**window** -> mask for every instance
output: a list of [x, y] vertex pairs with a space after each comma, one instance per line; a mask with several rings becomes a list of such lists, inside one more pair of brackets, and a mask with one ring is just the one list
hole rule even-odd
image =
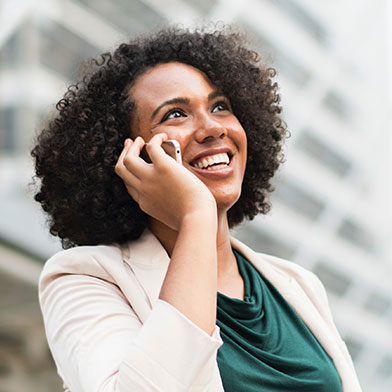
[[365, 308], [370, 311], [379, 316], [381, 316], [387, 313], [391, 306], [391, 299], [384, 296], [378, 293], [371, 293], [368, 298], [365, 304]]
[[276, 68], [278, 72], [283, 74], [291, 80], [298, 86], [301, 87], [305, 85], [309, 81], [310, 77], [310, 72], [308, 71], [291, 57], [281, 51], [276, 51]]
[[278, 73], [281, 73], [294, 83], [299, 87], [303, 86], [309, 81], [311, 76], [310, 72], [306, 69], [291, 56], [282, 50], [279, 49], [252, 27], [244, 20], [239, 20], [238, 24], [253, 38], [255, 47], [262, 57], [266, 57], [269, 63], [271, 60]]
[[309, 219], [314, 220], [318, 218], [324, 207], [323, 202], [308, 192], [292, 182], [286, 179], [280, 182], [276, 186], [276, 190], [272, 195], [292, 209], [297, 213], [301, 214]]
[[149, 31], [150, 29], [165, 23], [166, 19], [164, 18], [142, 1], [136, 0], [114, 0], [110, 1], [104, 0], [77, 0], [84, 4], [100, 15], [103, 19], [108, 21], [112, 25], [129, 34], [132, 34]]
[[283, 12], [285, 12], [288, 16], [288, 17], [296, 22], [306, 31], [320, 44], [325, 46], [328, 42], [328, 35], [326, 30], [322, 24], [318, 20], [299, 4], [294, 0], [270, 0], [273, 4], [279, 6]]
[[3, 68], [6, 66], [13, 66], [17, 64], [20, 60], [19, 56], [20, 50], [20, 42], [22, 30], [20, 29], [10, 36], [6, 42], [5, 41], [1, 47], [0, 45], [0, 64]]
[[185, 0], [185, 2], [192, 6], [192, 7], [196, 9], [204, 15], [208, 14], [214, 7], [217, 3], [217, 0]]
[[350, 278], [339, 271], [331, 267], [331, 263], [323, 260], [318, 263], [313, 270], [323, 283], [328, 290], [339, 296], [343, 296], [349, 288], [351, 284]]
[[79, 67], [84, 60], [91, 57], [97, 57], [99, 50], [74, 33], [59, 24], [53, 24], [51, 25], [42, 25], [40, 35], [40, 60], [44, 65], [57, 72], [67, 79], [73, 81], [77, 79]]
[[15, 126], [16, 108], [12, 107], [6, 107], [0, 109], [0, 151], [5, 152], [11, 152], [15, 151], [16, 147], [15, 140]]
[[291, 259], [293, 257], [295, 250], [295, 246], [284, 241], [276, 237], [272, 236], [264, 231], [260, 229], [248, 226], [235, 232], [235, 237], [242, 241], [256, 251], [280, 257], [287, 259]]
[[351, 116], [351, 109], [348, 103], [345, 98], [343, 98], [340, 94], [335, 91], [329, 91], [325, 96], [322, 101], [322, 103], [326, 109], [339, 118], [344, 121], [348, 121]]
[[311, 130], [304, 130], [300, 135], [296, 143], [297, 148], [322, 164], [328, 169], [338, 176], [343, 176], [347, 174], [351, 167], [351, 164], [349, 160], [317, 138]]
[[349, 352], [354, 362], [357, 358], [358, 358], [363, 348], [363, 346], [359, 341], [354, 338], [348, 336], [344, 338], [344, 340], [345, 342]]
[[370, 252], [373, 251], [375, 246], [374, 241], [374, 237], [368, 232], [363, 228], [349, 218], [345, 218], [338, 229], [337, 233], [344, 239], [350, 242], [355, 245], [360, 247], [365, 250]]
[[379, 377], [384, 378], [391, 378], [392, 376], [392, 356], [387, 356], [382, 359], [377, 368], [376, 373]]

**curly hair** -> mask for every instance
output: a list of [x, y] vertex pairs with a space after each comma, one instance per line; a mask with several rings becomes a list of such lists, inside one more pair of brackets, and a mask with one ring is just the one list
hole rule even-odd
[[248, 152], [247, 165], [243, 181], [241, 196], [228, 212], [228, 220], [231, 228], [246, 219], [252, 220], [258, 213], [267, 213], [270, 209], [268, 195], [273, 189], [270, 181], [283, 159], [282, 146], [286, 136], [286, 126], [280, 117], [281, 111], [277, 82], [273, 82], [276, 71], [262, 65], [258, 54], [247, 47], [246, 40], [242, 34], [223, 28], [212, 32], [202, 28], [194, 31], [176, 28], [168, 28], [155, 34], [138, 37], [127, 43], [123, 43], [112, 53], [103, 53], [98, 60], [90, 61], [88, 70], [80, 82], [69, 87], [63, 98], [56, 104], [57, 114], [39, 134], [31, 154], [35, 162], [36, 177], [40, 179], [40, 187], [34, 199], [41, 203], [43, 210], [48, 214], [51, 234], [61, 238], [63, 248], [81, 245], [120, 243], [139, 238], [148, 223], [148, 217], [127, 192], [123, 182], [114, 172], [114, 167], [123, 147], [124, 140], [131, 135], [130, 121], [135, 105], [130, 101], [129, 88], [139, 75], [159, 63], [180, 62], [199, 68], [230, 100], [234, 113], [247, 133]]

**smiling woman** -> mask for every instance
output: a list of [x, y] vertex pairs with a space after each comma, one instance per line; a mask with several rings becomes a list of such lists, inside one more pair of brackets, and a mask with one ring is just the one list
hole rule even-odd
[[[135, 113], [132, 122], [133, 137], [140, 136], [146, 143], [157, 133], [164, 133], [170, 139], [175, 139], [180, 143], [183, 159], [183, 165], [206, 185], [214, 197], [219, 211], [223, 212], [223, 216], [226, 220], [228, 210], [233, 206], [240, 196], [241, 186], [246, 164], [246, 133], [238, 120], [232, 111], [229, 99], [216, 89], [203, 73], [194, 67], [179, 62], [170, 62], [156, 66], [139, 77], [131, 88], [129, 93], [135, 105]], [[184, 172], [183, 177], [190, 176]]]
[[[113, 54], [104, 54], [79, 84], [70, 88], [57, 106], [59, 113], [40, 134], [32, 154], [41, 186], [36, 198], [50, 217], [51, 233], [60, 237], [66, 250], [52, 257], [46, 264], [40, 280], [40, 299], [48, 341], [60, 375], [69, 391], [261, 391], [310, 391], [314, 392], [361, 391], [349, 355], [334, 325], [323, 286], [313, 274], [287, 261], [254, 252], [230, 236], [228, 228], [269, 210], [268, 193], [272, 190], [270, 182], [282, 159], [281, 150], [286, 131], [280, 116], [279, 98], [273, 70], [262, 66], [258, 54], [247, 48], [243, 37], [228, 30], [211, 32], [170, 29], [119, 46]], [[177, 140], [182, 150], [182, 165], [165, 153], [162, 143], [168, 139]], [[150, 157], [148, 162], [142, 158], [144, 147]]]

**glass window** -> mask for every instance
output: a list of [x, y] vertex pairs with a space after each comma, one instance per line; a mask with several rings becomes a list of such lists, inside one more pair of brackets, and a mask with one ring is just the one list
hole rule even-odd
[[214, 7], [217, 3], [219, 1], [215, 0], [183, 0], [187, 3], [199, 11], [204, 15], [208, 14]]
[[312, 15], [295, 0], [270, 0], [274, 5], [278, 5], [290, 18], [297, 23], [315, 39], [319, 44], [326, 45], [328, 42], [328, 36], [327, 31], [323, 25]]
[[361, 227], [355, 222], [349, 218], [345, 218], [338, 229], [337, 233], [344, 239], [352, 243], [357, 246], [358, 246], [367, 251], [373, 251], [375, 246], [374, 241], [374, 236], [365, 229]]
[[382, 359], [377, 368], [376, 373], [379, 377], [384, 378], [391, 378], [392, 376], [392, 356], [388, 355], [389, 356], [386, 356]]
[[241, 229], [237, 229], [235, 232], [235, 237], [242, 241], [256, 251], [287, 259], [291, 259], [293, 257], [295, 250], [295, 246], [291, 244], [276, 237], [272, 236], [261, 229], [247, 226]]
[[336, 116], [342, 120], [345, 121], [349, 120], [351, 116], [351, 109], [348, 103], [345, 98], [343, 98], [340, 94], [335, 91], [330, 91], [323, 97], [322, 103], [326, 109], [327, 109]]
[[344, 339], [345, 342], [349, 352], [354, 362], [357, 358], [358, 358], [363, 348], [363, 345], [356, 339], [352, 337], [348, 336], [347, 335]]
[[317, 219], [324, 207], [324, 203], [313, 195], [287, 179], [279, 182], [276, 186], [276, 191], [272, 194], [272, 198], [276, 198], [285, 204], [296, 212], [312, 220]]
[[391, 299], [384, 296], [378, 293], [371, 293], [365, 303], [365, 308], [370, 311], [377, 315], [381, 316], [387, 313], [391, 306]]
[[290, 79], [299, 86], [303, 86], [309, 81], [310, 77], [310, 72], [308, 71], [301, 65], [288, 55], [279, 50], [276, 53], [276, 68], [278, 72], [283, 74]]
[[40, 62], [69, 80], [73, 81], [77, 79], [82, 62], [88, 58], [95, 57], [101, 52], [97, 48], [86, 41], [79, 36], [59, 24], [42, 25], [40, 33]]
[[319, 261], [313, 269], [315, 273], [320, 279], [323, 283], [327, 290], [328, 290], [339, 296], [343, 296], [351, 285], [351, 281], [350, 278], [332, 267], [330, 262], [322, 260], [323, 261]]
[[309, 130], [304, 130], [297, 139], [296, 144], [297, 148], [305, 153], [322, 164], [331, 171], [335, 174], [339, 176], [343, 176], [347, 174], [351, 167], [351, 162], [329, 146], [316, 137], [313, 131]]
[[15, 126], [16, 108], [12, 107], [7, 107], [3, 108], [0, 108], [0, 151], [7, 152], [14, 152], [16, 148], [15, 141]]
[[1, 47], [0, 45], [0, 65], [3, 67], [16, 65], [20, 60], [19, 51], [20, 47], [20, 43], [21, 29], [20, 29], [10, 36], [6, 42], [5, 41]]
[[129, 34], [134, 34], [148, 31], [152, 28], [162, 25], [166, 22], [166, 19], [142, 1], [136, 0], [114, 0], [110, 1], [104, 0], [77, 0], [86, 5], [98, 14], [102, 18], [118, 28]]
[[240, 19], [238, 23], [249, 35], [254, 41], [254, 45], [256, 49], [262, 57], [266, 57], [267, 61], [272, 61], [278, 73], [281, 73], [294, 83], [300, 87], [304, 86], [309, 80], [311, 76], [310, 72], [307, 70], [291, 56], [278, 48], [267, 39], [264, 37], [244, 20]]

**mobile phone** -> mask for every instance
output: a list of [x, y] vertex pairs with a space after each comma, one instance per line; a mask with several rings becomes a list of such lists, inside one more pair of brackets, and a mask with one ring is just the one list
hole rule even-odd
[[[167, 154], [177, 161], [181, 166], [182, 164], [182, 159], [180, 145], [178, 141], [173, 139], [165, 141], [164, 141], [161, 146]], [[151, 163], [151, 160], [147, 153], [146, 146], [144, 146], [140, 154], [140, 157], [146, 161], [147, 163]]]
[[179, 142], [176, 140], [172, 139], [170, 140], [164, 141], [162, 144], [162, 148], [164, 149], [166, 153], [176, 160], [180, 165], [182, 165], [182, 161], [181, 150]]

